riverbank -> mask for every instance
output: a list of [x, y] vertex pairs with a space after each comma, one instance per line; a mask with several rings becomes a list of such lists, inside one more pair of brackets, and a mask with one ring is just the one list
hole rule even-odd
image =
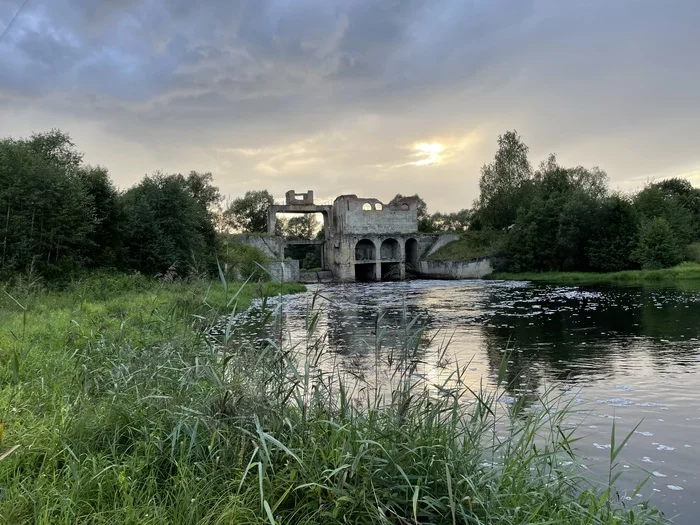
[[[655, 523], [658, 516], [638, 504], [623, 509], [612, 486], [590, 485], [571, 450], [573, 436], [563, 423], [568, 405], [560, 397], [542, 401], [559, 405], [555, 411], [526, 409], [520, 402], [503, 406], [495, 392], [477, 392], [476, 402], [467, 406], [464, 392], [426, 388], [407, 380], [413, 369], [411, 336], [395, 351], [395, 382], [384, 400], [365, 383], [361, 394], [350, 392], [340, 369], [322, 372], [311, 365], [326, 349], [324, 335], [315, 332], [315, 312], [309, 311], [306, 346], [289, 348], [276, 339], [255, 337], [260, 326], [250, 326], [251, 340], [232, 344], [225, 332], [213, 349], [204, 333], [226, 311], [246, 308], [257, 295], [299, 292], [297, 285], [155, 282], [135, 276], [104, 276], [74, 284], [61, 291], [34, 290], [24, 282], [7, 291], [0, 301], [0, 415], [5, 435], [0, 437], [0, 522], [45, 524], [86, 522], [102, 524], [349, 523]], [[621, 436], [611, 450], [611, 463], [625, 443]], [[273, 316], [262, 314], [259, 323], [273, 323]]]
[[656, 270], [636, 270], [606, 273], [580, 272], [552, 272], [492, 273], [487, 279], [498, 280], [532, 281], [549, 282], [560, 284], [584, 284], [651, 282], [680, 280], [691, 281], [700, 281], [700, 264], [687, 262], [671, 268]]

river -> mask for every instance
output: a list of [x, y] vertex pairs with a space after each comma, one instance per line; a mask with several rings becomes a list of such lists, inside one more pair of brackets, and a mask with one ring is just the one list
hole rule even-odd
[[[359, 373], [377, 374], [377, 346], [385, 353], [399, 345], [398, 339], [406, 336], [406, 323], [414, 320], [426, 329], [418, 344], [422, 364], [418, 372], [429, 380], [439, 381], [454, 366], [467, 364], [465, 383], [493, 385], [504, 355], [508, 358], [507, 378], [512, 387], [504, 393], [504, 400], [553, 388], [575, 405], [578, 429], [575, 450], [593, 478], [607, 479], [611, 429], [614, 421], [619, 441], [639, 424], [617, 461], [621, 476], [617, 483], [623, 500], [648, 499], [679, 525], [698, 523], [694, 510], [700, 491], [700, 286], [683, 285], [626, 286], [568, 286], [502, 281], [413, 281], [398, 283], [349, 284], [314, 287], [307, 293], [283, 298], [283, 332], [288, 343], [300, 343], [305, 339], [308, 310], [312, 300], [319, 313], [317, 333], [325, 334], [325, 343], [338, 364]], [[632, 489], [649, 474], [649, 480], [638, 496]]]

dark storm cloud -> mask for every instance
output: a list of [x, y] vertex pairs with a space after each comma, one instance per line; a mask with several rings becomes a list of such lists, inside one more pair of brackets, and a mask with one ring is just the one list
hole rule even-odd
[[[438, 208], [464, 207], [473, 200], [479, 165], [489, 160], [497, 134], [516, 126], [531, 146], [535, 163], [553, 149], [568, 163], [601, 164], [616, 182], [697, 169], [700, 72], [695, 65], [700, 48], [698, 21], [700, 6], [696, 1], [460, 0], [266, 0], [193, 2], [189, 0], [30, 0], [0, 45], [0, 135], [17, 135], [50, 124], [69, 129], [94, 160], [106, 163], [116, 177], [128, 182], [153, 169], [212, 169], [224, 191], [240, 191], [253, 184], [280, 192], [291, 184], [311, 184], [327, 196], [347, 190], [391, 196], [394, 191], [425, 193]], [[446, 146], [439, 164], [423, 163], [413, 144], [436, 141]], [[0, 0], [0, 31], [18, 8], [22, 0]], [[141, 158], [143, 166], [137, 174], [132, 171]]]

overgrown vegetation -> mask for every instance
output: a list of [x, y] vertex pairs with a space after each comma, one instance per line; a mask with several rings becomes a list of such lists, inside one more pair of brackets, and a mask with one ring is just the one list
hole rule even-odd
[[[600, 168], [569, 167], [561, 166], [553, 154], [534, 171], [528, 158], [529, 150], [515, 130], [498, 137], [498, 149], [493, 162], [483, 167], [480, 182], [480, 194], [470, 219], [469, 231], [503, 233], [502, 237], [492, 248], [501, 270], [511, 272], [614, 272], [626, 270], [653, 270], [672, 267], [683, 260], [693, 260], [697, 251], [694, 244], [700, 242], [700, 189], [693, 187], [687, 180], [675, 178], [649, 184], [637, 194], [629, 196], [611, 192], [607, 185], [607, 176]], [[459, 248], [467, 254], [479, 245], [464, 237]]]
[[496, 252], [497, 248], [503, 240], [504, 234], [494, 230], [487, 230], [483, 231], [468, 231], [461, 235], [460, 239], [447, 244], [428, 257], [429, 260], [446, 261], [461, 261], [484, 257], [493, 256]]
[[499, 272], [492, 274], [489, 278], [493, 279], [539, 281], [549, 281], [561, 284], [574, 283], [585, 283], [589, 284], [600, 283], [629, 283], [649, 281], [680, 280], [692, 281], [700, 279], [700, 263], [685, 262], [670, 268], [651, 270], [633, 270], [603, 273], [599, 272], [523, 272], [515, 273]]
[[[501, 385], [487, 392], [454, 387], [464, 379], [459, 365], [442, 386], [416, 382], [413, 373], [420, 364], [415, 342], [422, 337], [420, 327], [408, 320], [402, 330], [405, 343], [390, 354], [395, 372], [381, 390], [334, 367], [322, 333], [317, 332], [313, 303], [307, 315], [308, 338], [295, 348], [281, 343], [279, 337], [258, 337], [265, 325], [276, 326], [268, 302], [262, 301], [259, 326], [224, 326], [215, 341], [204, 335], [220, 314], [248, 305], [260, 285], [233, 286], [224, 279], [216, 287], [205, 281], [166, 283], [135, 275], [74, 282], [63, 292], [13, 288], [0, 299], [0, 416], [5, 430], [0, 445], [0, 522], [46, 524], [311, 523], [530, 523], [611, 524], [659, 522], [659, 515], [642, 505], [624, 509], [611, 483], [592, 486], [576, 467], [571, 430], [565, 424], [567, 405], [558, 398], [542, 399], [541, 410], [527, 409], [524, 404], [502, 405], [498, 400]], [[292, 289], [267, 283], [261, 291], [273, 294]], [[626, 441], [612, 442], [611, 466]], [[374, 343], [380, 360], [383, 333], [379, 330]], [[499, 381], [506, 376], [504, 359]]]

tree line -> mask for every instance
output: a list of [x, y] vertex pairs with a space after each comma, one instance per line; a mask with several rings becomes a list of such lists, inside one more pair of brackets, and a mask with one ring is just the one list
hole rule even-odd
[[56, 129], [43, 133], [36, 133], [26, 139], [0, 138], [0, 277], [4, 278], [29, 269], [48, 278], [60, 278], [91, 269], [133, 270], [149, 274], [161, 273], [177, 266], [183, 274], [193, 271], [210, 271], [215, 267], [218, 247], [216, 207], [221, 199], [218, 189], [212, 185], [212, 174], [191, 171], [188, 175], [155, 173], [125, 191], [118, 191], [104, 167], [87, 165], [68, 134]]
[[[0, 138], [0, 279], [29, 269], [49, 278], [58, 278], [93, 269], [111, 269], [157, 275], [174, 269], [179, 274], [217, 272], [217, 262], [230, 261], [253, 266], [264, 258], [236, 243], [229, 232], [267, 233], [267, 207], [275, 201], [268, 190], [251, 191], [225, 204], [211, 173], [166, 174], [158, 171], [125, 190], [118, 190], [104, 167], [88, 165], [68, 134], [56, 129], [22, 139]], [[506, 270], [581, 270], [604, 271], [672, 266], [687, 257], [700, 240], [700, 191], [684, 179], [670, 179], [650, 184], [632, 196], [609, 191], [606, 174], [599, 168], [563, 167], [553, 154], [534, 171], [528, 158], [529, 150], [515, 131], [509, 131], [498, 138], [498, 149], [492, 162], [482, 167], [479, 197], [472, 208], [453, 213], [428, 213], [425, 201], [419, 197], [418, 228], [420, 232], [462, 232], [493, 240], [493, 250]], [[295, 239], [323, 238], [323, 231], [312, 214], [278, 220], [276, 234]], [[320, 266], [320, 248], [293, 247], [288, 255], [302, 260], [304, 267]]]
[[534, 171], [528, 158], [529, 149], [515, 130], [499, 136], [498, 148], [493, 161], [481, 168], [480, 195], [472, 211], [469, 230], [493, 233], [496, 240], [494, 250], [503, 268], [512, 271], [588, 271], [607, 272], [640, 268], [655, 269], [672, 266], [686, 259], [697, 258], [700, 238], [700, 189], [693, 187], [689, 181], [681, 178], [672, 178], [648, 184], [639, 192], [630, 195], [609, 191], [607, 174], [598, 168], [562, 167], [553, 153]]

